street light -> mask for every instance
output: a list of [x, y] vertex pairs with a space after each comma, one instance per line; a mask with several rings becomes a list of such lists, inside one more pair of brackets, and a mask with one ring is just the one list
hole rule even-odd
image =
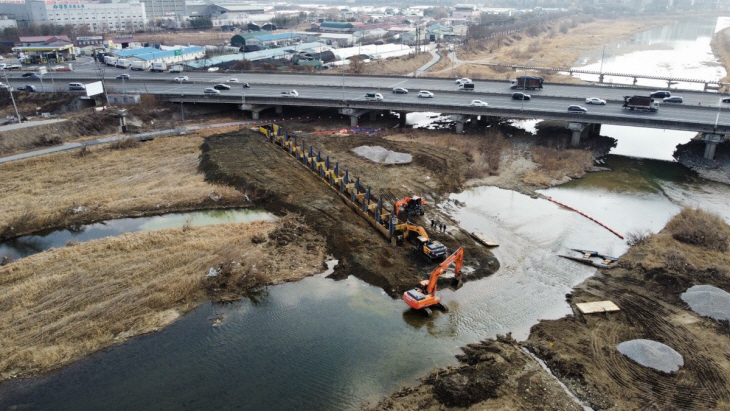
[[16, 118], [20, 124], [21, 120], [18, 110], [12, 91], [13, 89], [9, 82], [7, 75], [7, 71], [3, 68], [3, 73], [5, 77], [6, 83], [8, 87], [8, 91], [9, 91], [14, 108], [16, 113]]
[[186, 130], [184, 113], [183, 96], [183, 90], [182, 88], [183, 84], [184, 83], [180, 82], [180, 90], [181, 100], [180, 98], [181, 106], [181, 112], [182, 128], [182, 132], [183, 134]]

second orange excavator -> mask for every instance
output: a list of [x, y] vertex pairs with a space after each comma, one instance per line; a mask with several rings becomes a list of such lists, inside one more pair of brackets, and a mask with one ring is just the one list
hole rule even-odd
[[414, 289], [407, 291], [403, 294], [403, 299], [412, 309], [424, 312], [427, 316], [431, 316], [433, 309], [440, 309], [447, 312], [447, 308], [441, 303], [441, 299], [436, 296], [437, 283], [438, 279], [449, 267], [453, 262], [455, 266], [455, 280], [461, 281], [461, 271], [463, 263], [464, 252], [462, 246], [447, 258], [432, 271], [428, 280], [424, 280]]
[[423, 206], [424, 206], [426, 202], [424, 198], [420, 196], [415, 195], [411, 197], [405, 197], [394, 204], [394, 215], [398, 215], [399, 209], [402, 207], [409, 215], [418, 215], [423, 216], [425, 213]]

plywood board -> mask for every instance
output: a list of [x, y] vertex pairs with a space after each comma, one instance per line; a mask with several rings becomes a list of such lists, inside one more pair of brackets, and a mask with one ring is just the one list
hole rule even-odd
[[471, 235], [478, 241], [484, 245], [490, 247], [495, 247], [499, 246], [499, 244], [488, 239], [482, 233], [476, 232], [472, 232]]
[[620, 311], [619, 307], [611, 301], [607, 300], [605, 301], [601, 301], [582, 303], [577, 303], [576, 305], [579, 310], [584, 314], [598, 313], [603, 312], [611, 312]]

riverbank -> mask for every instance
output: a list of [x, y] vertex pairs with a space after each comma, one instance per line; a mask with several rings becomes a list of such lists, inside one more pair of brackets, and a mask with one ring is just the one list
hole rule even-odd
[[[691, 311], [680, 295], [693, 285], [708, 284], [730, 291], [728, 243], [730, 239], [730, 227], [719, 217], [695, 210], [686, 209], [667, 224], [660, 233], [644, 237], [636, 234], [632, 239], [636, 243], [619, 261], [619, 267], [609, 270], [603, 270], [580, 285], [567, 297], [575, 314], [558, 320], [542, 321], [533, 327], [528, 341], [519, 344], [546, 362], [552, 372], [581, 400], [594, 409], [640, 409], [649, 404], [658, 409], [726, 409], [730, 403], [730, 360], [725, 355], [729, 330], [727, 321], [717, 321]], [[617, 344], [633, 339], [648, 339], [662, 342], [680, 353], [684, 359], [684, 365], [676, 372], [669, 374], [641, 366], [620, 354], [616, 348]], [[449, 370], [440, 370], [423, 380], [420, 386], [402, 390], [380, 403], [375, 409], [407, 409], [408, 404], [424, 404], [424, 409], [440, 409], [447, 403], [433, 376], [454, 372]], [[492, 384], [496, 399], [473, 399], [461, 405], [473, 409], [495, 408], [497, 404], [508, 404], [506, 408], [572, 409], [576, 404], [572, 399], [561, 404], [543, 403], [523, 405], [520, 397], [511, 392], [510, 383]], [[493, 375], [475, 361], [464, 361], [459, 384], [452, 384], [457, 388], [470, 387]], [[620, 308], [620, 312], [585, 315], [578, 312], [575, 303], [610, 300]], [[512, 360], [504, 373], [510, 377], [524, 368], [522, 362]], [[536, 392], [553, 392], [548, 387], [539, 387]], [[522, 353], [521, 361], [532, 361], [527, 354]], [[489, 341], [483, 344], [487, 347], [499, 344]], [[472, 347], [463, 349], [468, 354]]]
[[297, 280], [322, 271], [325, 256], [324, 241], [296, 216], [291, 215], [274, 222], [240, 223], [132, 233], [54, 249], [0, 267], [0, 357], [0, 380], [34, 375], [68, 364], [94, 352], [123, 342], [133, 337], [161, 329], [204, 302], [242, 298], [249, 289]]
[[34, 232], [42, 229], [67, 227], [118, 218], [160, 214], [179, 211], [238, 207], [249, 205], [255, 193], [238, 191], [226, 186], [208, 183], [197, 171], [199, 148], [204, 136], [210, 131], [183, 136], [158, 138], [144, 143], [129, 141], [105, 147], [86, 148], [79, 151], [54, 154], [0, 165], [3, 181], [0, 191], [0, 208], [4, 211], [0, 217], [0, 240]]
[[[715, 33], [711, 40], [710, 45], [713, 53], [718, 59], [728, 74], [719, 81], [725, 83], [730, 83], [730, 28], [726, 28]], [[726, 87], [723, 91], [729, 91]]]
[[[433, 263], [413, 252], [410, 245], [394, 246], [343, 202], [339, 200], [336, 194], [314, 174], [256, 130], [243, 130], [239, 132], [209, 137], [205, 141], [200, 166], [208, 181], [228, 184], [232, 187], [261, 193], [261, 207], [275, 214], [290, 212], [301, 213], [309, 225], [327, 239], [327, 252], [340, 261], [331, 277], [342, 278], [351, 275], [380, 288], [393, 297], [397, 297], [426, 277], [434, 267]], [[390, 201], [417, 194], [425, 196], [427, 203], [425, 216], [411, 216], [411, 222], [426, 228], [431, 239], [442, 242], [451, 252], [463, 246], [469, 249], [465, 256], [464, 264], [474, 269], [463, 278], [467, 281], [491, 275], [499, 268], [499, 263], [485, 247], [481, 246], [442, 211], [433, 206], [452, 192], [460, 190], [463, 185], [465, 172], [471, 161], [463, 154], [454, 150], [434, 150], [416, 142], [400, 142], [390, 141], [377, 135], [314, 134], [315, 128], [309, 124], [287, 124], [288, 132], [294, 133], [316, 152], [339, 163], [340, 170], [347, 169], [351, 180], [360, 179], [360, 184], [372, 187], [373, 192], [384, 196]], [[353, 149], [362, 146], [380, 146], [391, 151], [410, 154], [413, 162], [407, 164], [391, 165], [374, 162], [354, 153]], [[430, 228], [430, 219], [445, 222], [448, 228], [445, 233]]]

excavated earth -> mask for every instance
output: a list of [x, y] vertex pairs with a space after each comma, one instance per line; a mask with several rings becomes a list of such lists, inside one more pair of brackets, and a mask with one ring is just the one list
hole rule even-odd
[[[254, 130], [243, 131], [207, 137], [201, 148], [202, 153], [199, 167], [209, 181], [228, 184], [243, 190], [258, 192], [263, 199], [260, 206], [276, 214], [296, 213], [303, 215], [306, 222], [326, 238], [328, 252], [340, 261], [331, 277], [344, 278], [351, 274], [371, 284], [382, 288], [394, 298], [427, 277], [435, 264], [412, 252], [410, 244], [394, 246], [343, 202], [337, 194], [320, 179], [279, 147], [269, 142], [265, 136]], [[311, 145], [342, 167], [349, 169], [351, 177], [360, 177], [362, 183], [371, 186], [373, 194], [387, 198], [401, 198], [407, 195], [419, 194], [427, 197], [426, 215], [417, 217], [411, 221], [425, 227], [432, 238], [443, 243], [451, 252], [459, 247], [465, 247], [465, 266], [472, 268], [464, 277], [465, 282], [490, 275], [499, 268], [499, 263], [488, 249], [478, 244], [445, 215], [432, 206], [450, 192], [458, 191], [462, 187], [464, 171], [470, 162], [464, 155], [452, 150], [433, 150], [415, 143], [391, 142], [377, 136], [344, 135], [336, 134], [318, 135], [297, 132], [295, 128], [291, 130], [304, 138], [306, 146]], [[354, 154], [351, 150], [362, 145], [378, 145], [396, 152], [411, 153], [414, 162], [406, 165], [388, 165], [375, 163]], [[439, 233], [429, 227], [431, 218], [447, 222], [448, 233]]]

